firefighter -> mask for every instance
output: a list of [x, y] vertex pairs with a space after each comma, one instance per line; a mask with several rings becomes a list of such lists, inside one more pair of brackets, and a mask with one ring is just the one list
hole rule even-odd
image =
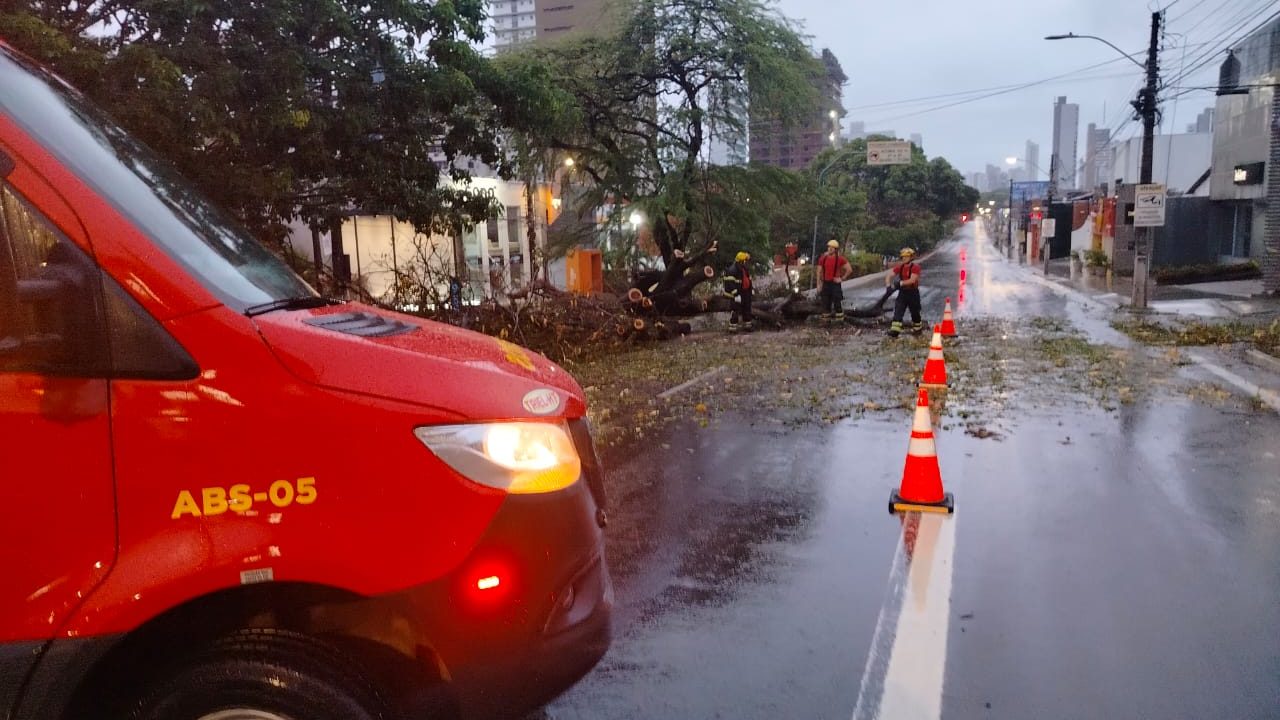
[[844, 320], [842, 283], [852, 275], [852, 268], [849, 262], [839, 251], [839, 243], [833, 239], [827, 243], [827, 251], [818, 259], [817, 268], [821, 282], [820, 289], [821, 320], [833, 319]]
[[723, 279], [725, 295], [732, 299], [733, 307], [729, 323], [729, 332], [736, 332], [741, 327], [748, 331], [754, 330], [752, 310], [752, 292], [753, 286], [748, 264], [751, 256], [746, 252], [738, 252], [735, 257], [735, 262], [726, 272]]
[[898, 337], [903, 329], [903, 320], [908, 309], [912, 313], [912, 332], [919, 335], [924, 329], [921, 314], [921, 298], [919, 289], [921, 274], [921, 265], [914, 261], [915, 251], [911, 248], [903, 248], [900, 253], [901, 262], [894, 266], [890, 274], [886, 279], [886, 286], [898, 288], [898, 294], [895, 304], [893, 321], [889, 333], [890, 337]]

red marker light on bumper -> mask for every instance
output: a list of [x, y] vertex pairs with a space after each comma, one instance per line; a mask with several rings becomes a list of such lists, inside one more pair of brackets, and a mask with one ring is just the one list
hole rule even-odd
[[501, 582], [499, 577], [495, 575], [478, 579], [476, 585], [479, 590], [488, 590], [496, 588], [500, 585]]

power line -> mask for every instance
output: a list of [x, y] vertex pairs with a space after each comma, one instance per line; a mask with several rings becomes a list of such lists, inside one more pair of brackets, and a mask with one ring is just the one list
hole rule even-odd
[[1211, 47], [1198, 55], [1191, 61], [1190, 67], [1184, 66], [1179, 73], [1165, 83], [1167, 85], [1175, 84], [1189, 77], [1212, 61], [1222, 50], [1264, 26], [1276, 17], [1280, 17], [1280, 11], [1275, 12], [1252, 28], [1238, 35], [1235, 34], [1265, 12], [1275, 6], [1269, 2], [1229, 29], [1219, 33], [1214, 39], [1210, 41]]
[[1027, 83], [1018, 83], [926, 96], [850, 107], [846, 110], [856, 110], [869, 109], [899, 105], [904, 105], [978, 94], [989, 92], [1015, 89], [1070, 76], [1096, 69], [1118, 62], [1123, 58], [1114, 59], [1099, 63], [1048, 78], [1037, 80]]
[[[1170, 25], [1184, 18], [1189, 15], [1206, 2], [1208, 0], [1200, 0], [1191, 7], [1186, 10], [1175, 18], [1171, 19], [1169, 22]], [[1173, 6], [1172, 4], [1164, 9], [1166, 10]], [[1226, 2], [1223, 3], [1225, 6]]]
[[1068, 78], [1074, 73], [1069, 73], [1028, 83], [1021, 84], [995, 91], [895, 116], [876, 119], [872, 121], [878, 123], [891, 122], [934, 112], [945, 109], [986, 99], [993, 97], [1047, 84], [1056, 80], [1067, 82], [1092, 81], [1097, 80], [1131, 77], [1132, 73], [1127, 72], [1111, 75], [1086, 76], [1074, 78]]
[[[1238, 0], [1224, 0], [1213, 7], [1201, 17], [1188, 30], [1196, 30], [1203, 24], [1211, 19], [1222, 19], [1222, 14], [1230, 6], [1236, 3]], [[1197, 5], [1169, 21], [1170, 26], [1192, 15], [1193, 11], [1202, 5], [1207, 0], [1201, 0]]]
[[[1280, 16], [1280, 11], [1276, 11], [1256, 25], [1233, 38], [1228, 38], [1211, 54], [1205, 55], [1202, 60], [1173, 78], [1168, 83], [1175, 84], [1188, 78], [1214, 60], [1221, 51], [1228, 48], [1233, 44], [1249, 36], [1275, 19]], [[1236, 28], [1236, 30], [1255, 19], [1269, 8], [1264, 8]]]

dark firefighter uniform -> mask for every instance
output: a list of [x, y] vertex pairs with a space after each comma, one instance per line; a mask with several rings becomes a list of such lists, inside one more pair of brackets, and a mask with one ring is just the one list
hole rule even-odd
[[739, 252], [735, 257], [735, 262], [726, 272], [723, 279], [725, 294], [731, 298], [733, 303], [729, 326], [731, 332], [739, 330], [740, 325], [747, 330], [753, 330], [752, 297], [752, 279], [747, 265], [751, 256], [745, 252]]
[[923, 329], [921, 310], [921, 297], [919, 287], [922, 272], [920, 264], [914, 261], [915, 253], [911, 248], [905, 248], [900, 252], [901, 262], [894, 267], [889, 278], [890, 283], [898, 287], [898, 293], [895, 305], [893, 320], [889, 334], [895, 338], [902, 333], [905, 314], [909, 310], [912, 317], [912, 331], [919, 334]]

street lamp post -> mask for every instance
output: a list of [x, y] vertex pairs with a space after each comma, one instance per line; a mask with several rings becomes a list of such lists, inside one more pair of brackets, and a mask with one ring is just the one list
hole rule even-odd
[[[852, 148], [848, 148], [840, 152], [819, 172], [817, 185], [819, 189], [822, 187], [826, 174], [838, 161], [851, 152]], [[815, 214], [813, 225], [810, 264], [816, 264], [817, 258], [818, 224], [819, 216]], [[814, 275], [814, 288], [819, 287], [819, 279], [816, 269]]]
[[[1089, 35], [1076, 35], [1072, 33], [1046, 36], [1046, 40], [1076, 39], [1080, 38], [1096, 40], [1107, 45], [1135, 64], [1144, 69], [1146, 76], [1146, 83], [1132, 104], [1143, 123], [1143, 137], [1140, 176], [1140, 184], [1151, 184], [1154, 146], [1154, 131], [1158, 106], [1157, 95], [1159, 78], [1158, 61], [1158, 49], [1163, 10], [1152, 13], [1149, 45], [1146, 63], [1142, 63], [1112, 43], [1100, 37]], [[1134, 229], [1136, 234], [1134, 263], [1133, 290], [1131, 306], [1144, 310], [1148, 304], [1148, 268], [1151, 251], [1152, 230], [1147, 227], [1139, 227]]]
[[1012, 241], [1013, 237], [1012, 233], [1013, 215], [1013, 196], [1014, 182], [1011, 177], [1009, 187], [1008, 208], [1006, 220], [1007, 224], [1007, 232], [1006, 255], [1011, 258], [1012, 257], [1013, 247]]

